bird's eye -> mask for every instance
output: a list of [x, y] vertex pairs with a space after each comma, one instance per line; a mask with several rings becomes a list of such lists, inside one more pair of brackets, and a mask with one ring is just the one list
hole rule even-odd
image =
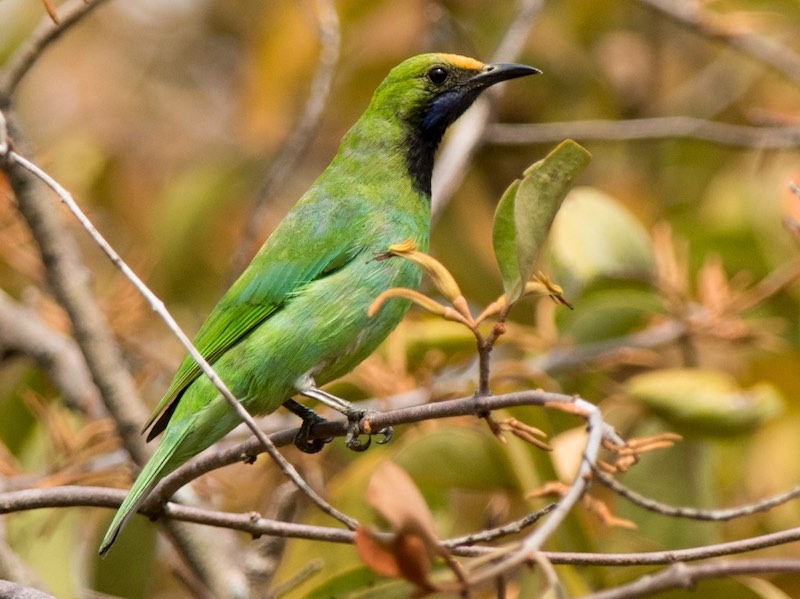
[[442, 85], [448, 77], [448, 73], [443, 67], [437, 66], [430, 69], [427, 74], [428, 79], [433, 83], [437, 85]]

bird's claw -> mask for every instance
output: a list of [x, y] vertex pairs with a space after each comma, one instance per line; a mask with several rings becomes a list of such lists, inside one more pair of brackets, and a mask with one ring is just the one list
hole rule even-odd
[[333, 437], [310, 439], [312, 430], [315, 425], [327, 422], [327, 420], [319, 416], [315, 413], [311, 412], [311, 414], [303, 418], [302, 423], [294, 440], [294, 444], [300, 451], [310, 454], [317, 453], [323, 449], [324, 445], [332, 441]]
[[[361, 422], [371, 413], [378, 413], [373, 410], [355, 410], [347, 414], [348, 423], [345, 441], [346, 445], [351, 451], [360, 452], [366, 451], [371, 446], [373, 432], [366, 432], [367, 438], [364, 443], [358, 438], [362, 432]], [[376, 432], [383, 437], [376, 442], [379, 444], [386, 444], [393, 438], [393, 429], [390, 425]], [[366, 427], [368, 431], [370, 427]]]

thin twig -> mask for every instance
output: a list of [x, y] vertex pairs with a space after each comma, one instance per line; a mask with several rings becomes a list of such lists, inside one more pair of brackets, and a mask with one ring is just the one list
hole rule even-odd
[[757, 574], [800, 572], [800, 559], [751, 559], [749, 560], [726, 561], [695, 565], [675, 564], [665, 570], [644, 576], [630, 583], [610, 589], [585, 595], [583, 599], [632, 599], [637, 597], [650, 596], [661, 591], [677, 588], [694, 589], [697, 582], [708, 579], [723, 578]]
[[[139, 434], [140, 423], [146, 416], [136, 385], [105, 318], [91, 290], [88, 270], [84, 265], [77, 243], [63, 222], [60, 210], [55, 210], [49, 199], [40, 192], [39, 179], [12, 158], [11, 143], [0, 142], [5, 149], [0, 156], [0, 166], [7, 175], [17, 201], [18, 208], [26, 220], [33, 236], [38, 244], [51, 288], [69, 316], [73, 329], [73, 336], [80, 347], [101, 397], [114, 420], [125, 448], [137, 463], [142, 464], [148, 459], [149, 453]], [[197, 578], [213, 593], [224, 595], [237, 574], [232, 562], [226, 560], [216, 547], [209, 549], [204, 542], [171, 522], [166, 531], [174, 540], [181, 555]], [[10, 112], [5, 112], [9, 131], [18, 149], [24, 142], [10, 117]]]
[[48, 373], [53, 382], [62, 394], [66, 404], [94, 418], [99, 418], [107, 414], [100, 400], [99, 395], [80, 349], [71, 337], [62, 334], [52, 329], [32, 310], [17, 303], [0, 289], [0, 355], [9, 354], [20, 354], [36, 360], [40, 367]]
[[668, 116], [625, 120], [595, 120], [526, 124], [493, 124], [488, 127], [485, 137], [486, 142], [501, 145], [523, 145], [558, 141], [568, 138], [584, 141], [593, 140], [602, 142], [685, 138], [706, 141], [728, 146], [767, 149], [797, 148], [800, 144], [800, 126], [778, 126], [762, 127], [730, 124], [687, 116]]
[[517, 534], [539, 521], [543, 517], [552, 511], [557, 506], [554, 502], [537, 511], [529, 514], [515, 521], [493, 528], [443, 541], [442, 544], [447, 547], [453, 549], [457, 547], [461, 547], [473, 545], [480, 543], [486, 543], [507, 536]]
[[88, 14], [96, 8], [103, 4], [106, 0], [70, 0], [61, 6], [58, 16], [58, 23], [54, 24], [50, 17], [43, 17], [40, 23], [29, 37], [24, 45], [9, 59], [5, 68], [0, 75], [0, 96], [12, 96], [16, 91], [20, 82], [35, 64], [46, 49], [70, 28], [78, 23]]
[[734, 508], [720, 509], [703, 509], [681, 506], [671, 506], [644, 496], [624, 486], [615, 479], [598, 468], [594, 468], [594, 477], [617, 494], [638, 506], [661, 515], [705, 521], [726, 521], [770, 510], [775, 507], [796, 498], [800, 497], [800, 485], [788, 491], [754, 503]]
[[332, 0], [315, 0], [318, 25], [318, 35], [320, 47], [317, 65], [311, 82], [310, 89], [303, 113], [286, 140], [262, 184], [245, 220], [245, 227], [230, 264], [228, 279], [237, 277], [248, 261], [260, 229], [264, 209], [286, 182], [297, 164], [310, 145], [328, 100], [340, 54], [340, 34], [338, 17]]
[[700, 2], [676, 2], [672, 0], [639, 0], [640, 3], [668, 17], [677, 23], [699, 34], [704, 38], [720, 41], [759, 61], [796, 82], [800, 83], [800, 56], [789, 48], [768, 37], [747, 31], [726, 27], [723, 21], [712, 13], [702, 10]]

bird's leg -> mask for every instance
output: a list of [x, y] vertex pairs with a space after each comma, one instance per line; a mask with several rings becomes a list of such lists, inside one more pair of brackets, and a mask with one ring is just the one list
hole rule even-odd
[[294, 440], [294, 445], [300, 450], [306, 453], [317, 453], [323, 448], [325, 444], [332, 441], [332, 437], [313, 439], [309, 438], [313, 427], [317, 424], [327, 422], [327, 420], [317, 414], [311, 409], [291, 399], [283, 402], [283, 406], [302, 419], [302, 424]]
[[[366, 443], [362, 443], [358, 438], [360, 431], [360, 422], [370, 413], [375, 413], [375, 410], [366, 410], [358, 407], [352, 403], [333, 395], [313, 386], [309, 386], [299, 391], [302, 395], [318, 401], [345, 415], [348, 421], [346, 440], [346, 445], [349, 449], [359, 452], [364, 451], [371, 445], [371, 433], [368, 437]], [[393, 435], [393, 427], [387, 427], [377, 432], [384, 436], [378, 443], [383, 444], [388, 443]]]

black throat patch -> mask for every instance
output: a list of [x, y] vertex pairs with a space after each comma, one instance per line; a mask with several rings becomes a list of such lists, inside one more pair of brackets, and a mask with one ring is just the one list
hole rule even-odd
[[404, 141], [406, 166], [414, 188], [430, 200], [431, 192], [431, 180], [435, 154], [443, 135], [449, 126], [469, 108], [481, 91], [475, 88], [470, 89], [456, 88], [436, 96], [431, 103], [411, 112], [407, 121], [407, 131]]

